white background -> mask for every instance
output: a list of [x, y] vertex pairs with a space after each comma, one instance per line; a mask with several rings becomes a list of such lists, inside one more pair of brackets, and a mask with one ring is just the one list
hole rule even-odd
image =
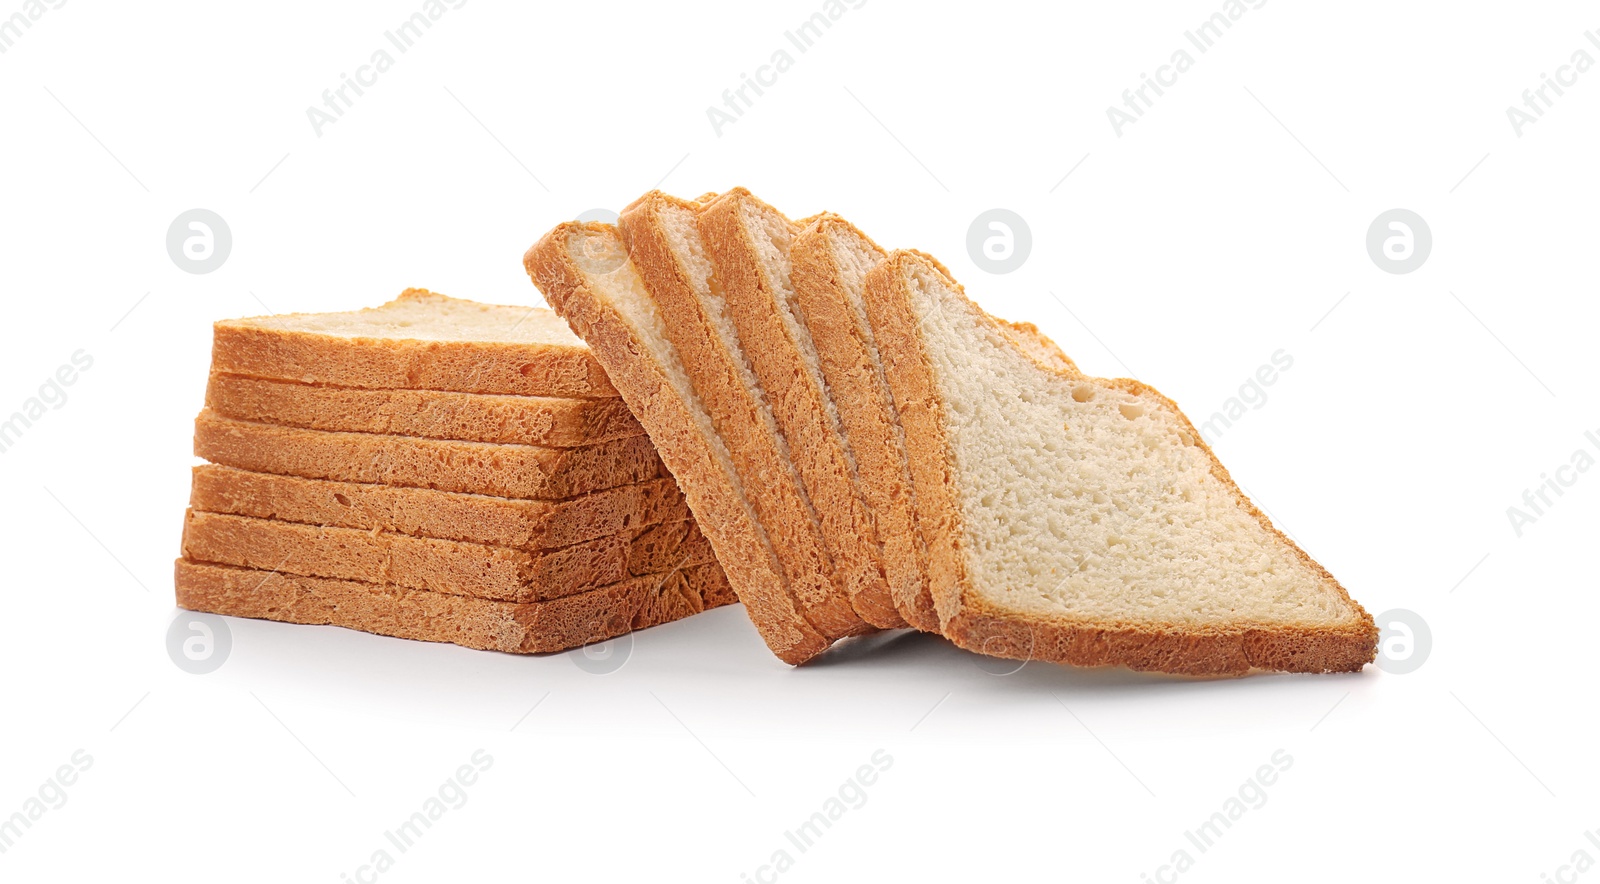
[[[821, 4], [468, 4], [449, 11], [319, 138], [305, 115], [421, 4], [70, 3], [47, 11], [0, 56], [0, 230], [5, 298], [0, 413], [10, 414], [79, 349], [94, 364], [0, 460], [4, 585], [0, 816], [16, 812], [80, 748], [94, 763], [0, 858], [4, 881], [89, 880], [146, 870], [160, 879], [344, 881], [479, 748], [494, 765], [381, 879], [853, 880], [874, 873], [935, 880], [1173, 880], [1159, 868], [1184, 847], [1195, 863], [1176, 880], [1556, 880], [1600, 819], [1593, 735], [1594, 550], [1600, 471], [1587, 473], [1519, 537], [1505, 512], [1600, 430], [1595, 364], [1596, 120], [1600, 70], [1588, 72], [1518, 137], [1505, 111], [1587, 42], [1600, 17], [1579, 2], [1490, 8], [1367, 2], [1253, 7], [1203, 56], [1182, 37], [1221, 3], [912, 5], [875, 0], [850, 10], [804, 55], [783, 38]], [[770, 656], [738, 607], [638, 634], [620, 671], [597, 677], [565, 655], [526, 659], [319, 628], [232, 619], [232, 653], [218, 672], [190, 676], [167, 657], [171, 580], [214, 319], [372, 306], [413, 285], [494, 303], [538, 303], [519, 258], [544, 230], [587, 209], [620, 206], [657, 184], [684, 197], [743, 184], [797, 218], [827, 208], [848, 216], [886, 246], [931, 250], [990, 311], [1039, 324], [1091, 373], [1138, 376], [1204, 420], [1280, 348], [1294, 364], [1215, 446], [1241, 484], [1371, 611], [1412, 610], [1432, 628], [1432, 652], [1414, 673], [1196, 681], [1034, 664], [1002, 678], [933, 636], [884, 637], [796, 671]], [[185, 274], [165, 253], [167, 225], [195, 206], [219, 212], [235, 238], [228, 262], [210, 275]], [[989, 275], [966, 254], [968, 224], [994, 206], [1017, 211], [1032, 228], [1033, 254], [1016, 273]], [[1416, 273], [1383, 273], [1365, 253], [1367, 225], [1394, 206], [1425, 217], [1435, 245]], [[1279, 749], [1294, 763], [1208, 852], [1184, 840]], [[803, 854], [786, 838], [880, 749], [894, 764]], [[1195, 65], [1119, 138], [1105, 110], [1182, 47]], [[782, 47], [795, 64], [719, 137], [705, 110]], [[760, 871], [783, 848], [793, 868]]]

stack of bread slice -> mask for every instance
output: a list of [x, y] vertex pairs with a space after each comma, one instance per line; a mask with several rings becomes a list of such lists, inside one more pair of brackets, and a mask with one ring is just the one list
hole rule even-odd
[[178, 604], [192, 610], [303, 623], [337, 625], [376, 633], [518, 653], [558, 652], [673, 620], [737, 600], [671, 475], [587, 346], [548, 310], [484, 305], [413, 289], [383, 307], [349, 313], [276, 316], [216, 323], [207, 405], [196, 421], [195, 454], [210, 462], [195, 469], [176, 580]]
[[525, 254], [525, 268], [559, 314], [585, 339], [677, 479], [750, 616], [773, 652], [792, 664], [812, 659], [840, 639], [904, 625], [942, 634], [963, 647], [997, 656], [1203, 675], [1266, 669], [1312, 672], [1357, 670], [1373, 659], [1377, 635], [1372, 619], [1327, 572], [1273, 526], [1241, 492], [1175, 404], [1142, 383], [1089, 377], [1033, 326], [1000, 321], [978, 308], [936, 260], [917, 251], [886, 252], [845, 220], [826, 213], [796, 223], [742, 189], [689, 201], [652, 191], [625, 209], [617, 225], [571, 222], [554, 228]]

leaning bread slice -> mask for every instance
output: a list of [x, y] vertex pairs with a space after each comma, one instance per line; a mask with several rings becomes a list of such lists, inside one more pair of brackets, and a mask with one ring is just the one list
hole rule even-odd
[[371, 633], [434, 642], [449, 642], [469, 648], [527, 654], [553, 652], [579, 647], [676, 620], [737, 601], [718, 565], [710, 563], [634, 578], [564, 598], [532, 603], [506, 602], [348, 580], [319, 578], [181, 560], [174, 563], [177, 605], [190, 610], [300, 624], [333, 625]]
[[961, 646], [999, 656], [1194, 674], [1237, 674], [1256, 668], [1312, 672], [1357, 670], [1374, 658], [1377, 634], [1373, 621], [1331, 575], [1277, 530], [1240, 491], [1176, 405], [1138, 381], [1097, 379], [1039, 361], [926, 259], [898, 251], [869, 275], [867, 302], [871, 324], [906, 435], [918, 527], [927, 549], [931, 594], [945, 635]]
[[234, 374], [349, 387], [384, 389], [427, 389], [477, 393], [569, 397], [616, 397], [616, 392], [586, 346], [548, 309], [480, 304], [419, 289], [408, 289], [392, 302], [379, 307], [341, 313], [277, 315], [217, 322], [214, 327], [213, 370]]
[[[837, 215], [823, 213], [807, 221], [790, 246], [791, 273], [798, 309], [810, 333], [849, 448], [855, 458], [860, 490], [873, 512], [883, 550], [885, 572], [896, 608], [908, 623], [924, 631], [939, 632], [940, 625], [928, 590], [923, 548], [915, 535], [912, 499], [914, 491], [905, 457], [904, 433], [867, 315], [865, 296], [867, 275], [884, 261], [886, 253], [861, 231]], [[1033, 325], [996, 319], [999, 328], [1037, 361], [1063, 370], [1076, 371], [1074, 363]], [[933, 256], [917, 253], [946, 278], [949, 272]]]
[[206, 463], [193, 469], [190, 508], [205, 512], [486, 544], [517, 549], [554, 549], [610, 536], [630, 529], [690, 519], [689, 510], [673, 478], [666, 478], [592, 492], [560, 500], [528, 500], [385, 485], [333, 481], [253, 472]]
[[508, 601], [539, 601], [568, 596], [635, 576], [668, 568], [714, 560], [711, 551], [692, 520], [640, 528], [554, 550], [520, 550], [482, 544], [192, 511], [187, 513], [183, 534], [183, 553], [188, 560], [330, 578], [348, 579]]
[[802, 455], [782, 437], [774, 417], [775, 405], [755, 376], [729, 320], [730, 308], [697, 227], [699, 206], [653, 191], [624, 209], [619, 226], [628, 249], [686, 371], [692, 389], [707, 411], [715, 431], [727, 445], [734, 469], [761, 525], [778, 546], [776, 551], [791, 590], [808, 618], [823, 634], [833, 639], [869, 631], [869, 626], [852, 600], [852, 568], [838, 555], [842, 546], [830, 542], [828, 515], [819, 501], [809, 498], [795, 464]]
[[831, 642], [802, 614], [770, 539], [756, 516], [732, 462], [732, 456], [694, 390], [681, 357], [670, 341], [665, 324], [615, 228], [605, 225], [570, 222], [547, 233], [525, 255], [524, 264], [533, 281], [591, 348], [655, 445], [664, 463], [677, 479], [692, 510], [706, 534], [733, 587], [769, 648], [783, 661], [799, 664], [825, 651]]
[[370, 390], [212, 373], [207, 389], [206, 407], [224, 416], [249, 421], [312, 429], [417, 436], [445, 439], [576, 448], [644, 433], [619, 398], [568, 398], [500, 395], [423, 390]]
[[890, 597], [903, 620], [923, 631], [939, 632], [939, 623], [927, 591], [923, 554], [915, 532], [911, 482], [905, 457], [905, 441], [865, 309], [866, 276], [885, 259], [885, 253], [862, 232], [837, 215], [823, 214], [809, 221], [795, 237], [789, 251], [797, 310], [815, 345], [819, 367], [836, 409], [843, 434], [855, 461], [860, 491], [874, 518]]
[[560, 448], [430, 439], [406, 436], [309, 430], [225, 418], [207, 410], [197, 416], [194, 453], [207, 461], [243, 470], [349, 482], [384, 484], [515, 498], [556, 499], [661, 478], [665, 472], [647, 436], [630, 437], [581, 448]]
[[737, 359], [748, 364], [781, 433], [807, 495], [821, 521], [824, 537], [853, 606], [865, 621], [884, 629], [907, 625], [893, 602], [885, 574], [885, 551], [858, 482], [855, 456], [846, 444], [840, 416], [829, 391], [817, 345], [796, 302], [789, 255], [797, 228], [789, 219], [742, 188], [736, 188], [707, 203], [697, 214], [698, 227], [721, 288], [720, 303], [713, 305], [732, 329], [721, 339]]

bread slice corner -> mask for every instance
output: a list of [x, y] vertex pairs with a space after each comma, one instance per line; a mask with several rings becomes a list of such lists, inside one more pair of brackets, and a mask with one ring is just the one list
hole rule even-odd
[[1332, 576], [1282, 533], [1247, 499], [1174, 402], [1137, 380], [1094, 378], [1045, 357], [1025, 339], [1030, 334], [991, 318], [966, 297], [937, 263], [912, 252], [894, 252], [866, 281], [869, 318], [905, 434], [918, 529], [926, 547], [931, 598], [946, 636], [963, 647], [998, 656], [1198, 675], [1242, 674], [1256, 668], [1302, 672], [1356, 671], [1374, 658], [1377, 632], [1372, 619]]

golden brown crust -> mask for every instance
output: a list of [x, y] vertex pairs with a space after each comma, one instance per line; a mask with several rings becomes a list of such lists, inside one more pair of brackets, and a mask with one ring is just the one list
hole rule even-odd
[[882, 629], [907, 625], [895, 607], [884, 572], [875, 526], [854, 478], [841, 434], [834, 429], [827, 412], [827, 394], [803, 359], [801, 346], [783, 320], [778, 281], [771, 278], [746, 218], [746, 209], [756, 210], [793, 231], [793, 222], [742, 188], [732, 189], [700, 209], [697, 221], [745, 355], [758, 379], [821, 526], [823, 539], [843, 583], [847, 598], [863, 620]]
[[630, 529], [691, 518], [675, 480], [668, 478], [593, 492], [561, 500], [527, 500], [383, 485], [320, 480], [253, 472], [209, 464], [194, 468], [190, 506], [199, 511], [471, 542], [521, 549], [553, 549], [604, 537]]
[[[309, 383], [377, 389], [441, 389], [447, 391], [537, 396], [612, 397], [617, 393], [593, 355], [578, 346], [543, 343], [491, 343], [487, 341], [412, 341], [389, 338], [352, 338], [261, 326], [246, 319], [215, 323], [210, 367], [219, 372]], [[399, 299], [444, 298], [421, 288], [407, 288]]]
[[1026, 322], [1014, 322], [994, 317], [997, 324], [1025, 354], [1036, 361], [1058, 371], [1073, 375], [1081, 374], [1074, 361], [1067, 356], [1054, 341], [1042, 333], [1034, 324]]
[[[567, 397], [613, 397], [617, 394], [597, 361], [584, 347], [544, 343], [430, 341], [383, 338], [348, 337], [266, 327], [245, 320], [227, 320], [214, 325], [213, 370], [242, 375], [372, 389], [427, 389], [475, 393]], [[444, 298], [421, 289], [408, 289], [400, 299]]]
[[1035, 659], [1084, 666], [1122, 665], [1135, 670], [1198, 676], [1241, 675], [1257, 670], [1315, 673], [1358, 671], [1374, 658], [1376, 633], [1361, 622], [1318, 629], [1286, 626], [1217, 630], [1180, 626], [1164, 629], [1136, 626], [1094, 625], [1044, 622], [965, 603], [958, 616], [947, 624], [948, 636], [956, 645], [988, 655], [1023, 660]]
[[187, 512], [183, 534], [183, 554], [188, 560], [320, 577], [346, 579], [483, 598], [522, 602], [540, 601], [572, 595], [634, 576], [713, 560], [711, 549], [691, 520], [644, 527], [554, 550], [519, 550], [482, 544], [192, 511]]
[[[1113, 665], [1194, 675], [1241, 674], [1254, 668], [1304, 672], [1356, 671], [1375, 657], [1377, 631], [1371, 618], [1331, 575], [1271, 524], [1236, 485], [1208, 446], [1172, 401], [1137, 381], [1093, 379], [1063, 368], [1052, 369], [1067, 377], [1154, 398], [1178, 417], [1210, 461], [1212, 475], [1229, 488], [1242, 508], [1333, 586], [1357, 616], [1356, 622], [1324, 628], [1248, 624], [1226, 629], [1192, 627], [1182, 624], [1087, 623], [1064, 617], [1022, 617], [996, 608], [972, 591], [963, 548], [965, 534], [957, 499], [938, 389], [919, 334], [906, 275], [918, 256], [898, 251], [869, 278], [871, 317], [880, 348], [911, 444], [907, 449], [915, 485], [917, 521], [929, 554], [930, 589], [946, 635], [960, 646], [997, 656], [1049, 660], [1087, 666]], [[998, 322], [971, 304], [972, 313], [998, 326]]]
[[939, 632], [939, 624], [926, 588], [925, 563], [912, 509], [912, 487], [905, 456], [904, 441], [889, 389], [882, 379], [869, 336], [847, 294], [834, 247], [836, 239], [855, 239], [880, 262], [886, 254], [862, 232], [836, 215], [822, 213], [808, 222], [791, 245], [792, 283], [799, 308], [813, 337], [821, 365], [850, 447], [857, 461], [857, 482], [873, 518], [891, 601], [905, 623], [924, 631]]
[[197, 416], [194, 453], [207, 461], [244, 470], [330, 480], [403, 486], [516, 498], [557, 499], [660, 478], [667, 474], [647, 436], [631, 437], [580, 448], [557, 448], [427, 439], [417, 437], [319, 431], [234, 420], [206, 411]]
[[865, 625], [849, 602], [848, 584], [829, 553], [818, 514], [805, 497], [799, 478], [780, 450], [779, 441], [763, 417], [763, 407], [736, 368], [736, 356], [722, 343], [701, 300], [668, 243], [662, 212], [670, 205], [694, 212], [697, 207], [656, 191], [639, 198], [621, 214], [620, 229], [629, 252], [663, 320], [673, 347], [677, 350], [694, 389], [724, 441], [762, 527], [773, 542], [790, 591], [805, 618], [830, 640], [866, 632]]
[[907, 462], [914, 490], [912, 497], [916, 526], [925, 558], [927, 597], [917, 601], [923, 618], [930, 606], [940, 622], [940, 632], [953, 614], [959, 588], [967, 583], [965, 560], [959, 549], [960, 528], [953, 474], [931, 367], [920, 341], [902, 266], [912, 255], [897, 250], [868, 274], [866, 299], [868, 316], [904, 434]]
[[628, 580], [577, 595], [544, 602], [522, 603], [487, 600], [427, 591], [190, 562], [180, 559], [174, 564], [177, 605], [190, 610], [295, 623], [340, 626], [367, 632], [419, 640], [452, 643], [471, 648], [528, 654], [566, 650], [680, 619], [736, 601], [719, 566], [711, 563]]
[[730, 482], [710, 440], [703, 436], [688, 404], [682, 400], [627, 321], [590, 288], [570, 255], [569, 238], [585, 229], [615, 235], [610, 227], [572, 223], [560, 225], [540, 239], [525, 255], [524, 264], [535, 284], [590, 347], [678, 480], [690, 507], [724, 567], [729, 581], [768, 646], [783, 661], [800, 664], [826, 650], [830, 643], [798, 611], [770, 545]]
[[644, 434], [619, 398], [587, 399], [498, 395], [421, 390], [370, 390], [257, 378], [213, 372], [207, 388], [206, 406], [219, 414], [237, 419], [311, 429], [416, 436], [444, 439], [561, 447], [577, 447]]

